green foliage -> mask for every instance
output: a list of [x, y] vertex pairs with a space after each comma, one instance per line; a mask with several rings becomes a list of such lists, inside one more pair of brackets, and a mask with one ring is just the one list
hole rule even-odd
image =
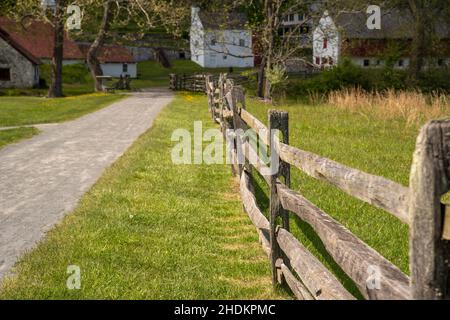
[[364, 68], [354, 65], [349, 60], [345, 60], [334, 68], [323, 71], [322, 73], [312, 78], [304, 80], [292, 79], [288, 85], [287, 94], [292, 97], [309, 95], [311, 93], [325, 94], [329, 92], [346, 88], [361, 88], [367, 91], [383, 91], [389, 89], [400, 90], [411, 89], [417, 89], [427, 93], [434, 91], [450, 92], [450, 78], [448, 77], [449, 69], [430, 70], [422, 73], [416, 88], [407, 87], [407, 71], [388, 67], [378, 68]]
[[[90, 74], [88, 69], [85, 64], [77, 63], [78, 64], [63, 65], [63, 83], [68, 84], [86, 84], [92, 82]], [[46, 84], [51, 82], [51, 64], [43, 64], [39, 66], [40, 70], [40, 74], [41, 78], [45, 80]]]

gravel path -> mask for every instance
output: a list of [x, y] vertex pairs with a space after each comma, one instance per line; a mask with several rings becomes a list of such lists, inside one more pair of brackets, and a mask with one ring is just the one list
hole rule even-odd
[[151, 127], [153, 120], [162, 108], [172, 100], [172, 94], [165, 90], [156, 89], [146, 92], [136, 93], [125, 99], [100, 110], [72, 121], [54, 125], [41, 126], [42, 133], [32, 138], [6, 147], [0, 150], [0, 279], [8, 272], [20, 256], [26, 251], [33, 248], [46, 232], [62, 219], [65, 214], [73, 210], [81, 197], [101, 176], [105, 168], [109, 166], [143, 133]]

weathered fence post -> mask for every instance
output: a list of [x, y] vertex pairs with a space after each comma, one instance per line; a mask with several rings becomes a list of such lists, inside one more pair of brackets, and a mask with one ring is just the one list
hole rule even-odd
[[[278, 282], [278, 270], [277, 260], [282, 258], [282, 254], [276, 239], [277, 227], [277, 218], [281, 216], [283, 228], [289, 231], [289, 213], [281, 207], [277, 189], [277, 181], [280, 177], [284, 177], [284, 181], [290, 188], [290, 165], [281, 161], [277, 152], [276, 156], [279, 163], [279, 167], [276, 173], [272, 172], [270, 179], [270, 233], [271, 253], [272, 275], [272, 281], [274, 285]], [[282, 135], [279, 140], [287, 144], [289, 143], [288, 114], [289, 113], [275, 110], [269, 110], [268, 114], [269, 122], [269, 148], [272, 161], [273, 161], [273, 153], [276, 152], [275, 139], [276, 139], [275, 132], [278, 129]], [[274, 162], [271, 162], [271, 167], [273, 171]]]
[[410, 179], [409, 216], [411, 220], [410, 235], [410, 254], [411, 290], [413, 299], [450, 299], [450, 280], [449, 276], [450, 266], [450, 246], [449, 241], [443, 239], [445, 209], [440, 199], [449, 189], [450, 165], [450, 120], [438, 120], [429, 123], [423, 127], [417, 141]]
[[170, 83], [169, 88], [172, 90], [176, 90], [177, 88], [176, 89], [177, 79], [177, 75], [175, 74], [171, 74], [169, 75], [170, 79]]

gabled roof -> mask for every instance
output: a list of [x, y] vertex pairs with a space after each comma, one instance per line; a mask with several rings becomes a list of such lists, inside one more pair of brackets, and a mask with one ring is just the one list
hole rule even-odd
[[0, 38], [1, 38], [7, 43], [31, 62], [36, 65], [42, 64], [41, 63], [41, 61], [27, 50], [24, 48], [11, 37], [9, 33], [8, 33], [0, 27]]
[[[34, 56], [40, 59], [51, 59], [53, 55], [54, 39], [54, 28], [48, 23], [41, 21], [33, 21], [25, 26], [25, 28], [18, 22], [4, 17], [0, 17], [0, 27], [7, 32], [14, 41]], [[63, 58], [67, 60], [74, 60], [83, 59], [83, 55], [75, 42], [71, 40], [66, 31], [64, 35], [63, 54]]]
[[201, 21], [204, 28], [206, 29], [219, 30], [244, 30], [249, 28], [246, 26], [248, 19], [246, 13], [236, 12], [226, 12], [216, 13], [212, 12], [200, 11], [199, 13], [199, 17]]
[[[124, 47], [117, 45], [104, 45], [100, 50], [98, 57], [99, 63], [134, 63], [136, 62], [134, 58], [130, 52]], [[89, 49], [90, 45], [89, 43], [83, 43], [78, 45], [84, 56], [85, 58]]]
[[[345, 37], [351, 39], [411, 39], [413, 35], [412, 24], [413, 26], [413, 19], [408, 10], [398, 11], [400, 10], [392, 10], [382, 13], [381, 20], [381, 29], [371, 30], [367, 28], [367, 14], [364, 12], [344, 12], [340, 13], [335, 17], [333, 19], [338, 29], [339, 29], [343, 32]], [[441, 39], [450, 39], [450, 21], [447, 19], [440, 19], [436, 17], [435, 24], [436, 35]]]

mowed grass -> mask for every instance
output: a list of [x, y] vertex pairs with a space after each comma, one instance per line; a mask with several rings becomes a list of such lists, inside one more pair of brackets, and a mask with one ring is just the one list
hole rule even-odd
[[8, 144], [17, 142], [23, 139], [29, 138], [39, 133], [39, 130], [35, 128], [31, 127], [20, 127], [22, 128], [17, 128], [5, 130], [0, 130], [0, 149], [4, 147], [4, 146]]
[[[163, 110], [155, 122], [153, 128], [146, 133], [111, 167], [106, 172], [98, 182], [82, 199], [78, 208], [49, 233], [36, 249], [25, 255], [15, 269], [16, 275], [4, 281], [0, 294], [0, 299], [230, 299], [260, 299], [287, 298], [286, 294], [272, 290], [269, 261], [258, 243], [257, 233], [247, 216], [243, 213], [237, 187], [228, 165], [174, 165], [171, 160], [171, 151], [176, 142], [171, 142], [171, 135], [175, 129], [184, 128], [192, 132], [194, 121], [202, 120], [204, 129], [215, 127], [208, 115], [205, 96], [178, 95], [175, 101]], [[66, 286], [67, 276], [66, 272], [69, 265], [78, 265], [81, 269], [82, 290], [68, 290]]]
[[62, 98], [52, 99], [36, 97], [0, 97], [0, 127], [27, 125], [34, 124], [60, 122], [74, 119], [86, 114], [100, 109], [110, 104], [123, 98], [123, 95], [116, 95], [98, 93], [86, 95]]
[[[420, 128], [408, 126], [402, 121], [384, 121], [375, 117], [371, 118], [328, 106], [314, 106], [298, 104], [288, 104], [275, 107], [249, 100], [249, 110], [267, 125], [267, 109], [274, 108], [289, 112], [290, 145], [315, 153], [369, 173], [385, 177], [406, 186], [409, 186], [409, 176], [416, 139]], [[349, 196], [331, 185], [318, 181], [303, 174], [299, 169], [291, 167], [291, 186], [309, 199], [396, 265], [405, 273], [409, 273], [408, 248], [408, 227], [388, 213]], [[292, 215], [291, 227], [294, 234], [328, 267], [337, 275], [354, 294], [358, 295], [357, 289], [327, 253], [322, 243], [309, 226]], [[258, 179], [258, 196], [264, 209], [268, 211], [267, 188], [262, 180]]]

